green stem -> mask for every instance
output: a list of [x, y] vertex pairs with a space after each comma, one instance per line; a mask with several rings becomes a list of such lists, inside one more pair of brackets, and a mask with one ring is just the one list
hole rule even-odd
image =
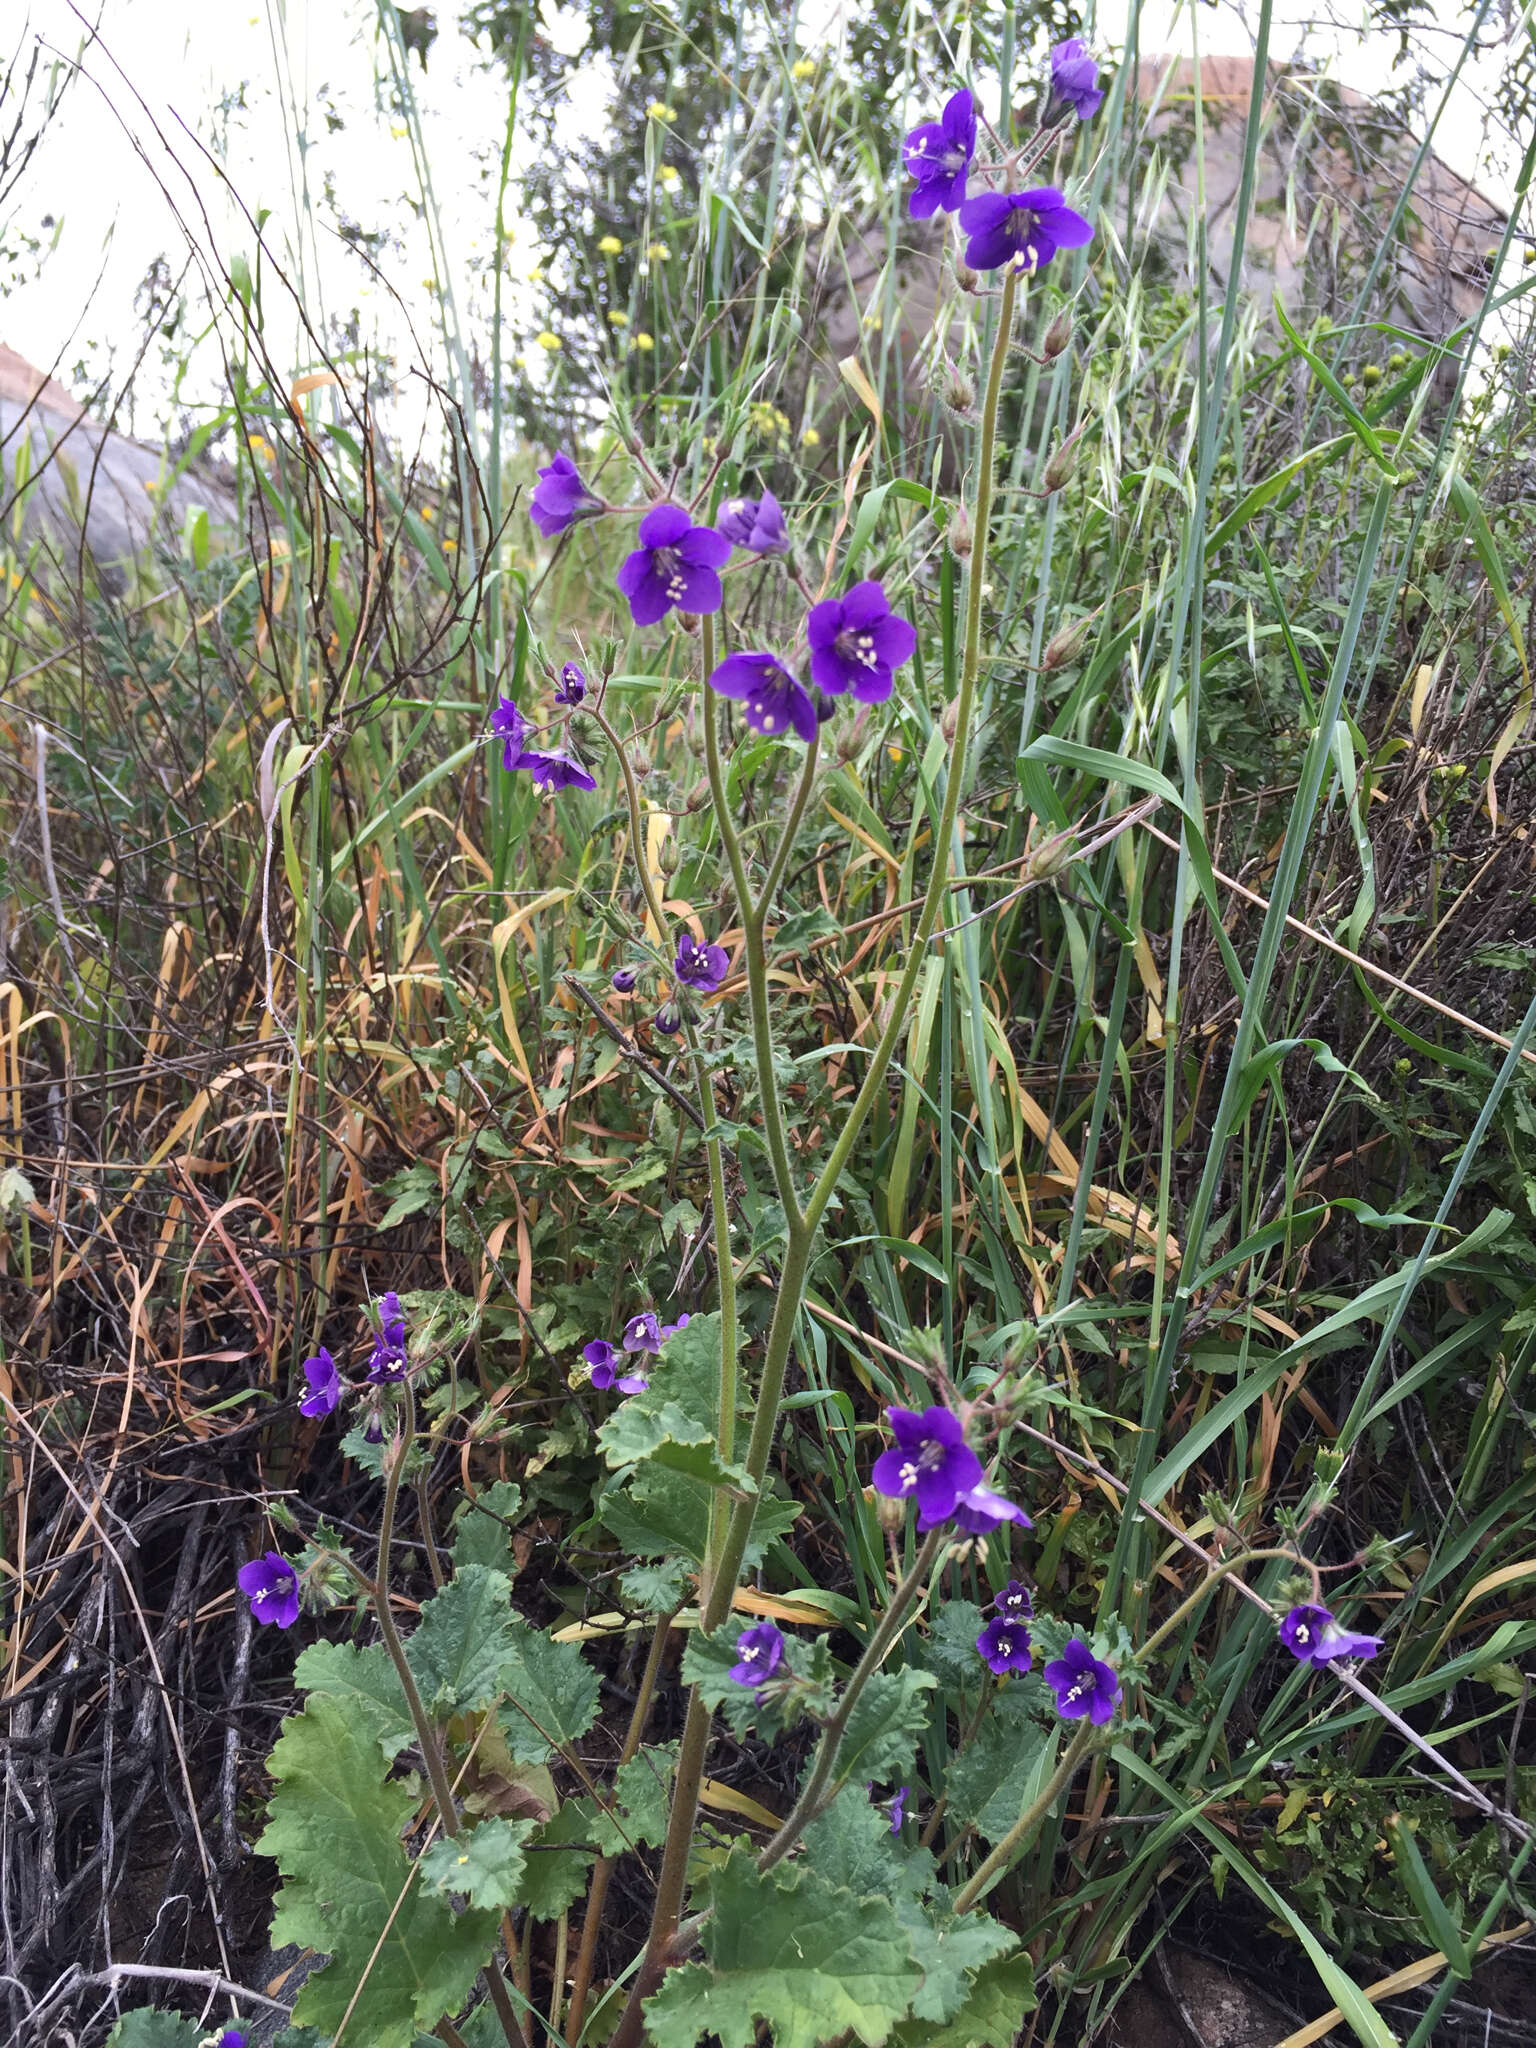
[[906, 1622], [908, 1613], [928, 1579], [941, 1548], [950, 1540], [953, 1532], [940, 1525], [925, 1536], [910, 1571], [900, 1583], [848, 1681], [835, 1713], [827, 1722], [811, 1773], [791, 1814], [758, 1857], [758, 1872], [765, 1873], [793, 1849], [804, 1830], [831, 1801], [826, 1788], [832, 1782], [844, 1734], [859, 1698]]
[[1047, 1784], [955, 1898], [954, 1910], [957, 1915], [969, 1911], [993, 1877], [1006, 1866], [1052, 1807], [1060, 1793], [1070, 1780], [1096, 1729], [1085, 1717]]
[[[765, 1135], [777, 1194], [791, 1225], [799, 1220], [800, 1213], [774, 1065], [763, 918], [763, 903], [753, 903], [740, 842], [728, 813], [728, 798], [718, 736], [716, 708], [706, 689], [705, 720], [706, 763], [713, 807], [728, 857], [740, 911], [749, 997], [749, 1009]], [[713, 620], [703, 620], [705, 672], [713, 666]]]
[[776, 892], [795, 844], [812, 789], [819, 760], [820, 726], [807, 748], [803, 769], [779, 843], [768, 868], [754, 911], [754, 917], [761, 927], [771, 912]]
[[1201, 1583], [1181, 1602], [1141, 1647], [1135, 1659], [1136, 1664], [1144, 1663], [1159, 1643], [1226, 1577], [1250, 1562], [1280, 1559], [1312, 1574], [1314, 1599], [1320, 1599], [1319, 1581], [1315, 1566], [1292, 1550], [1280, 1548], [1248, 1549], [1215, 1567]]
[[[965, 771], [979, 665], [982, 602], [993, 492], [997, 422], [1003, 374], [1012, 334], [1017, 275], [1011, 268], [1006, 274], [982, 414], [972, 549], [968, 568], [966, 626], [954, 738], [940, 819], [933, 838], [933, 861], [909, 955], [882, 1032], [848, 1116], [804, 1209], [807, 1225], [813, 1229], [825, 1209], [880, 1090], [904, 1028], [911, 999], [946, 888], [948, 863]], [[920, 828], [914, 815], [913, 834]]]

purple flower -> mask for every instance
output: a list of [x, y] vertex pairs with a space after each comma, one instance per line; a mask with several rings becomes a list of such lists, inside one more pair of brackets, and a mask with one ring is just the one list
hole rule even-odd
[[890, 1831], [893, 1836], [899, 1835], [903, 1823], [905, 1806], [910, 1794], [910, 1787], [902, 1786], [895, 1794], [890, 1803]]
[[722, 696], [745, 700], [745, 716], [750, 727], [768, 736], [790, 728], [807, 744], [816, 736], [818, 718], [808, 691], [775, 657], [765, 652], [731, 654], [715, 668], [709, 679], [710, 687]]
[[1043, 1676], [1056, 1692], [1058, 1713], [1065, 1719], [1082, 1719], [1085, 1715], [1096, 1725], [1105, 1725], [1111, 1718], [1120, 1695], [1119, 1681], [1112, 1667], [1094, 1657], [1084, 1640], [1074, 1634], [1065, 1645], [1062, 1656], [1044, 1667]]
[[223, 2029], [214, 2042], [214, 2048], [246, 2048], [246, 2034], [235, 2027]]
[[582, 703], [587, 691], [587, 679], [581, 667], [572, 661], [561, 666], [559, 683], [554, 692], [554, 701], [564, 706], [573, 706]]
[[1341, 1629], [1327, 1608], [1317, 1605], [1299, 1605], [1291, 1609], [1279, 1626], [1281, 1642], [1301, 1661], [1319, 1669], [1334, 1659], [1374, 1657], [1382, 1649], [1382, 1638]]
[[810, 609], [805, 629], [811, 649], [811, 676], [820, 689], [836, 696], [848, 691], [860, 702], [882, 702], [892, 694], [894, 669], [907, 661], [915, 650], [917, 635], [911, 623], [892, 614], [880, 582], [871, 580], [855, 584], [842, 599], [826, 600]]
[[[1016, 1522], [1028, 1529], [1034, 1525], [1024, 1511], [985, 1484], [978, 1484], [959, 1495], [952, 1513], [956, 1526], [967, 1534], [986, 1536], [1005, 1522]], [[918, 1526], [922, 1530], [933, 1525], [920, 1512]]]
[[530, 728], [513, 699], [502, 695], [491, 717], [490, 729], [493, 734], [504, 739], [503, 766], [508, 772], [522, 765], [523, 748]]
[[656, 1015], [654, 1021], [655, 1028], [666, 1036], [674, 1035], [680, 1031], [682, 1021], [681, 1012], [675, 1003], [670, 1002], [663, 1005]]
[[372, 1446], [382, 1444], [384, 1434], [382, 1416], [378, 1410], [374, 1409], [368, 1415], [364, 1429], [364, 1441]]
[[301, 1414], [311, 1417], [322, 1417], [334, 1411], [340, 1401], [341, 1389], [339, 1372], [328, 1350], [322, 1346], [316, 1354], [304, 1360], [303, 1371], [311, 1389], [299, 1405]]
[[384, 1294], [378, 1305], [380, 1326], [367, 1366], [367, 1380], [375, 1385], [404, 1379], [408, 1366], [405, 1320], [398, 1295], [392, 1289]]
[[744, 1686], [759, 1686], [772, 1677], [784, 1660], [784, 1639], [780, 1630], [771, 1622], [763, 1622], [743, 1631], [735, 1645], [738, 1660], [728, 1674], [733, 1681]]
[[702, 994], [711, 994], [719, 987], [729, 970], [729, 956], [723, 947], [711, 944], [700, 945], [686, 929], [678, 935], [673, 970], [678, 981]]
[[886, 1496], [903, 1499], [915, 1493], [925, 1526], [931, 1527], [952, 1515], [959, 1496], [981, 1483], [981, 1461], [965, 1443], [960, 1420], [944, 1407], [934, 1404], [920, 1414], [897, 1407], [886, 1409], [886, 1419], [898, 1442], [876, 1460], [872, 1473], [872, 1485]]
[[619, 590], [628, 600], [636, 626], [656, 624], [673, 607], [696, 615], [719, 611], [724, 597], [717, 570], [729, 559], [730, 543], [711, 527], [693, 527], [689, 514], [677, 505], [665, 504], [653, 508], [640, 523], [638, 536], [641, 546], [622, 563], [616, 578]]
[[635, 1314], [625, 1325], [622, 1341], [624, 1351], [642, 1351], [654, 1356], [659, 1356], [662, 1342], [662, 1332], [657, 1314], [652, 1310]]
[[614, 971], [610, 981], [614, 992], [624, 995], [631, 993], [636, 986], [639, 978], [637, 968], [623, 967]]
[[964, 260], [973, 270], [986, 271], [1014, 265], [1023, 270], [1039, 270], [1060, 250], [1084, 246], [1092, 239], [1094, 230], [1087, 220], [1065, 204], [1062, 192], [1051, 186], [1016, 193], [987, 193], [968, 200], [960, 210], [960, 226], [969, 237]]
[[734, 546], [760, 554], [788, 553], [790, 543], [781, 508], [772, 492], [764, 492], [760, 499], [737, 498], [724, 502], [717, 516], [717, 528]]
[[238, 1587], [249, 1599], [254, 1621], [287, 1629], [298, 1620], [300, 1608], [298, 1575], [290, 1562], [279, 1553], [268, 1551], [263, 1559], [254, 1560], [242, 1567], [237, 1576]]
[[1029, 1671], [1032, 1661], [1032, 1642], [1028, 1631], [1020, 1622], [1000, 1613], [986, 1625], [977, 1639], [976, 1649], [994, 1674], [1001, 1675], [1009, 1671]]
[[1027, 1587], [1021, 1581], [1011, 1580], [992, 1603], [999, 1615], [1016, 1622], [1026, 1622], [1033, 1614], [1032, 1598]]
[[517, 768], [529, 772], [536, 786], [553, 791], [569, 787], [592, 790], [596, 787], [595, 779], [581, 763], [560, 748], [544, 751], [524, 751], [513, 765]]
[[590, 1366], [590, 1384], [599, 1390], [607, 1390], [615, 1386], [623, 1393], [628, 1394], [646, 1390], [650, 1381], [642, 1374], [619, 1374], [621, 1355], [612, 1344], [604, 1340], [593, 1340], [584, 1347], [583, 1356]]
[[1072, 38], [1053, 46], [1050, 55], [1051, 102], [1047, 119], [1058, 119], [1068, 109], [1081, 121], [1091, 118], [1102, 104], [1104, 93], [1097, 86], [1097, 64], [1080, 39]]
[[530, 517], [545, 537], [558, 536], [580, 520], [594, 516], [604, 510], [603, 501], [593, 494], [583, 482], [572, 459], [563, 453], [556, 453], [550, 464], [538, 471], [539, 481], [533, 492], [530, 504]]
[[904, 146], [905, 170], [918, 181], [909, 201], [910, 216], [926, 219], [939, 209], [954, 212], [966, 198], [966, 180], [976, 150], [977, 124], [972, 93], [963, 87], [947, 101], [940, 120], [919, 125], [908, 134]]

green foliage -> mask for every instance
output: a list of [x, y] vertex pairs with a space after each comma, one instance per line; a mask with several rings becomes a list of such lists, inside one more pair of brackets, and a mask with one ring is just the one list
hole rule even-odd
[[1038, 2005], [1032, 1965], [1027, 1955], [1012, 1955], [987, 1963], [977, 1974], [960, 2009], [947, 2022], [927, 2023], [915, 2018], [898, 2027], [891, 2038], [902, 2048], [1008, 2048], [1022, 2030], [1024, 2018]]
[[418, 1627], [407, 1643], [407, 1655], [427, 1712], [440, 1716], [486, 1708], [509, 1688], [505, 1669], [517, 1661], [508, 1577], [478, 1563], [457, 1570], [453, 1579], [423, 1606]]
[[301, 1692], [321, 1693], [343, 1704], [356, 1726], [373, 1732], [387, 1760], [391, 1760], [414, 1740], [415, 1732], [398, 1675], [382, 1645], [359, 1648], [356, 1644], [321, 1642], [306, 1646], [297, 1659], [294, 1670], [294, 1683]]
[[334, 2030], [357, 1994], [352, 2016], [361, 2037], [380, 2048], [410, 2048], [418, 2026], [428, 2027], [463, 2003], [497, 1933], [496, 1915], [472, 1909], [458, 1914], [418, 1882], [401, 1837], [418, 1803], [406, 1786], [386, 1782], [378, 1742], [370, 1729], [355, 1722], [343, 1701], [316, 1693], [302, 1714], [287, 1720], [268, 1766], [277, 1784], [258, 1851], [275, 1859], [283, 1880], [273, 1920], [273, 1943], [291, 1941], [330, 1957], [328, 1964], [308, 1977], [294, 2008], [295, 2021]]
[[1048, 1689], [1033, 1673], [1011, 1680], [998, 1694], [972, 1743], [950, 1762], [944, 1786], [954, 1818], [964, 1825], [974, 1825], [984, 1840], [995, 1843], [1014, 1825], [1050, 1771], [1057, 1739]]
[[522, 1507], [522, 1489], [512, 1482], [498, 1480], [482, 1490], [474, 1501], [466, 1500], [455, 1520], [452, 1535], [452, 1552], [456, 1573], [471, 1565], [483, 1566], [511, 1577], [517, 1572], [512, 1550], [511, 1529]]
[[554, 1749], [577, 1740], [593, 1725], [599, 1706], [599, 1680], [576, 1645], [557, 1641], [520, 1623], [512, 1632], [497, 1673], [498, 1690], [509, 1698], [498, 1719], [512, 1759], [520, 1763], [544, 1763]]
[[691, 2048], [704, 2033], [717, 2036], [723, 2048], [751, 2048], [760, 2019], [769, 2024], [776, 2048], [814, 2048], [850, 2030], [868, 2048], [880, 2048], [921, 1987], [921, 1976], [890, 1902], [827, 1884], [811, 1870], [779, 1867], [760, 1878], [750, 1855], [738, 1851], [710, 1878], [707, 1889], [713, 1915], [702, 1936], [708, 1962], [673, 1970], [645, 2007], [648, 2031], [658, 2048]]
[[144, 2008], [137, 2008], [124, 2013], [114, 2026], [108, 2038], [108, 2048], [198, 2048], [205, 2031], [191, 2020], [181, 2015]]
[[480, 1821], [472, 1830], [452, 1838], [441, 1837], [429, 1846], [420, 1859], [422, 1881], [438, 1893], [464, 1895], [474, 1907], [498, 1910], [511, 1908], [523, 1901], [527, 1859], [522, 1848], [534, 1828], [531, 1822], [492, 1818]]

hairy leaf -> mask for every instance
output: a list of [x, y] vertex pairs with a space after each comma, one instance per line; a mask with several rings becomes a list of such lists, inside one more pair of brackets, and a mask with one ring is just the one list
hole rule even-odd
[[[710, 1491], [683, 1474], [652, 1464], [642, 1465], [626, 1483], [605, 1493], [598, 1504], [598, 1515], [624, 1549], [642, 1557], [677, 1555], [702, 1563], [707, 1538]], [[759, 1498], [743, 1567], [749, 1570], [760, 1562], [768, 1544], [791, 1527], [800, 1514], [799, 1503], [767, 1495]]]
[[475, 1907], [502, 1910], [523, 1902], [526, 1859], [522, 1845], [535, 1830], [533, 1821], [492, 1818], [479, 1823], [472, 1831], [451, 1839], [439, 1837], [420, 1858], [422, 1881], [438, 1894], [463, 1894]]
[[107, 2048], [195, 2048], [203, 2038], [204, 2030], [184, 2015], [145, 2008], [137, 2008], [122, 2014], [108, 2038]]
[[648, 2035], [657, 2048], [691, 2048], [703, 2033], [716, 2035], [724, 2048], [753, 2048], [758, 2020], [768, 2021], [777, 2048], [815, 2048], [850, 2031], [868, 2048], [879, 2048], [908, 2009], [922, 1982], [907, 1937], [888, 1900], [825, 1884], [803, 1865], [759, 1875], [751, 1853], [736, 1851], [708, 1881], [714, 1912], [702, 1939], [710, 1960], [673, 1971], [645, 2007]]
[[1054, 1734], [1049, 1736], [1031, 1711], [1043, 1712], [1045, 1695], [1044, 1683], [1032, 1675], [1012, 1681], [997, 1697], [972, 1744], [951, 1763], [944, 1786], [953, 1816], [960, 1822], [975, 1825], [985, 1841], [996, 1843], [1016, 1823], [1028, 1800], [1048, 1748], [1054, 1749]]
[[924, 1646], [927, 1665], [945, 1686], [977, 1688], [989, 1675], [975, 1646], [985, 1624], [981, 1608], [966, 1600], [950, 1600], [940, 1608]]
[[321, 1642], [306, 1647], [295, 1662], [294, 1679], [299, 1690], [309, 1693], [321, 1693], [344, 1703], [357, 1723], [372, 1730], [386, 1760], [390, 1761], [415, 1739], [415, 1732], [396, 1669], [382, 1645], [361, 1648], [353, 1644]]
[[1017, 1954], [989, 1963], [977, 1973], [962, 2008], [946, 2023], [932, 2024], [913, 2019], [900, 2026], [893, 2037], [894, 2048], [1013, 2048], [1027, 2014], [1037, 2005], [1032, 1964], [1027, 1954]]
[[914, 1956], [923, 1972], [923, 1983], [913, 2002], [914, 2019], [946, 2023], [964, 2008], [971, 1989], [971, 1972], [1018, 1947], [1018, 1936], [981, 1911], [957, 1917], [945, 1903], [923, 1904], [907, 1899], [895, 1901], [895, 1909], [909, 1935]]
[[307, 1979], [293, 2012], [296, 2022], [333, 2030], [358, 1991], [351, 2024], [371, 2048], [409, 2048], [418, 2026], [429, 2028], [463, 2003], [497, 1935], [497, 1915], [473, 1910], [455, 1915], [446, 1902], [417, 1884], [400, 1836], [417, 1804], [406, 1786], [384, 1782], [385, 1767], [376, 1737], [343, 1701], [316, 1693], [302, 1715], [288, 1719], [268, 1764], [277, 1786], [257, 1852], [274, 1858], [283, 1877], [270, 1934], [275, 1946], [290, 1941], [330, 1956], [330, 1963]]
[[510, 1481], [497, 1481], [482, 1490], [475, 1501], [465, 1503], [453, 1526], [452, 1554], [456, 1573], [470, 1565], [482, 1565], [504, 1573], [511, 1578], [517, 1569], [512, 1549], [510, 1523], [522, 1508], [522, 1488]]
[[931, 1673], [907, 1667], [894, 1672], [878, 1671], [869, 1680], [854, 1707], [838, 1755], [836, 1768], [838, 1780], [899, 1780], [910, 1770], [917, 1745], [925, 1730], [929, 1714], [926, 1696], [938, 1683]]
[[455, 1578], [422, 1606], [420, 1624], [406, 1645], [407, 1657], [428, 1711], [440, 1716], [483, 1708], [493, 1703], [505, 1688], [501, 1670], [512, 1647], [513, 1618], [510, 1603], [510, 1582], [505, 1574], [475, 1563], [457, 1572]]
[[498, 1689], [509, 1701], [498, 1718], [511, 1756], [517, 1763], [544, 1763], [552, 1750], [585, 1735], [597, 1717], [600, 1683], [576, 1644], [554, 1642], [550, 1637], [519, 1621], [502, 1647]]

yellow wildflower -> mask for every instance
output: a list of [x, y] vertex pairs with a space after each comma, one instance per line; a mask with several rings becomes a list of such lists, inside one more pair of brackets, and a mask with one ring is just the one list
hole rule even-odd
[[615, 256], [622, 253], [622, 243], [619, 238], [609, 234], [602, 237], [598, 243], [599, 252], [608, 256]]
[[808, 79], [814, 75], [816, 68], [815, 60], [808, 58], [801, 58], [795, 62], [791, 68], [793, 78], [802, 81]]
[[671, 165], [661, 167], [660, 176], [662, 184], [669, 189], [676, 187], [680, 181], [680, 173]]
[[821, 438], [818, 431], [813, 427], [804, 428], [800, 437], [802, 445], [808, 449], [813, 449], [819, 446]]
[[657, 241], [647, 245], [647, 257], [653, 262], [664, 262], [670, 260], [670, 249], [665, 243]]
[[548, 330], [540, 331], [536, 339], [539, 346], [550, 352], [558, 352], [562, 347], [562, 343], [560, 338]]
[[676, 111], [657, 99], [648, 104], [647, 113], [650, 118], [670, 124], [676, 121]]
[[646, 331], [637, 331], [633, 337], [633, 347], [643, 352], [650, 352], [654, 347], [653, 337]]
[[610, 325], [621, 329], [628, 326], [629, 322], [628, 315], [621, 311], [614, 310], [609, 312], [607, 316]]

